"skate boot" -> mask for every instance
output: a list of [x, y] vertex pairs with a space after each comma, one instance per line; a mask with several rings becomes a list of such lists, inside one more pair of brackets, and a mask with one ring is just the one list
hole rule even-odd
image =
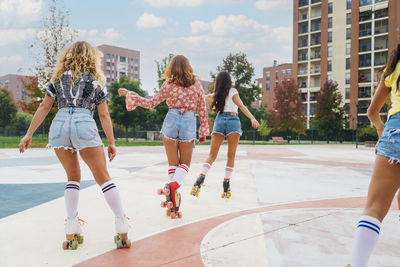
[[228, 180], [224, 180], [223, 183], [223, 192], [221, 196], [223, 198], [230, 198], [231, 196], [230, 185], [230, 181]]
[[176, 217], [181, 218], [182, 216], [182, 212], [179, 212], [179, 209], [181, 201], [181, 195], [178, 189], [180, 188], [179, 184], [175, 181], [173, 182], [169, 182], [171, 183], [165, 185], [163, 189], [159, 189], [158, 192], [159, 195], [165, 195], [166, 197], [166, 201], [161, 202], [161, 207], [167, 207], [166, 215], [171, 217], [171, 219], [175, 219]]
[[125, 248], [129, 248], [131, 247], [131, 243], [129, 239], [128, 238], [128, 233], [130, 226], [128, 223], [128, 219], [125, 215], [123, 218], [115, 218], [115, 226], [117, 235], [115, 235], [114, 240], [115, 243], [118, 249]]
[[190, 194], [194, 196], [198, 197], [198, 196], [200, 192], [202, 184], [203, 185], [205, 178], [204, 176], [200, 175], [197, 179], [194, 185], [193, 186], [191, 191]]
[[71, 219], [69, 218], [66, 219], [65, 227], [66, 241], [63, 242], [62, 247], [65, 251], [67, 249], [76, 250], [78, 246], [78, 244], [82, 244], [84, 240], [84, 237], [80, 235], [82, 231], [80, 221], [83, 222], [85, 221], [81, 220], [77, 217]]

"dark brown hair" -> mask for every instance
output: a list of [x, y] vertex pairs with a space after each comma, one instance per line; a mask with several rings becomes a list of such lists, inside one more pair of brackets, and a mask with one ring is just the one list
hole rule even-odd
[[213, 101], [211, 105], [212, 109], [216, 112], [219, 113], [223, 112], [225, 105], [225, 101], [227, 97], [232, 86], [232, 83], [231, 78], [228, 72], [223, 71], [218, 74], [215, 81], [215, 90], [214, 97]]
[[[384, 78], [385, 78], [392, 74], [400, 60], [400, 42], [397, 46], [397, 47], [398, 48], [393, 51], [389, 61], [388, 62], [382, 71], [383, 71]], [[399, 75], [397, 82], [397, 89], [399, 89], [400, 77]]]

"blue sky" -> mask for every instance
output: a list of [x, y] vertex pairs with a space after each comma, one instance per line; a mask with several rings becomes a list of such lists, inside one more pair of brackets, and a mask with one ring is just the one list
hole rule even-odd
[[[141, 51], [141, 86], [151, 94], [156, 86], [157, 77], [155, 60], [159, 60], [171, 53], [184, 55], [188, 57], [197, 75], [204, 80], [210, 80], [209, 73], [214, 70], [230, 52], [245, 52], [255, 67], [256, 77], [262, 77], [262, 68], [271, 65], [275, 58], [281, 63], [292, 61], [292, 0], [127, 0], [123, 1], [95, 0], [64, 0], [63, 5], [70, 10], [70, 25], [79, 31], [79, 39], [84, 39], [95, 45], [110, 44]], [[0, 75], [11, 73], [29, 74], [29, 69], [33, 64], [32, 54], [28, 48], [40, 30], [42, 17], [48, 13], [48, 0], [0, 0]]]

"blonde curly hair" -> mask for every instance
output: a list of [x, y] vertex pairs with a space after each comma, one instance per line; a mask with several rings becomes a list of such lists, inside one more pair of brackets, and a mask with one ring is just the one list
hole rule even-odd
[[193, 70], [190, 64], [188, 59], [184, 56], [182, 55], [178, 55], [174, 57], [173, 57], [166, 70], [163, 76], [164, 79], [171, 83], [175, 83], [184, 87], [189, 87], [193, 85], [198, 79], [197, 78], [193, 73]]
[[71, 71], [72, 75], [72, 82], [75, 83], [78, 79], [81, 74], [88, 73], [92, 73], [95, 77], [97, 81], [101, 86], [105, 86], [105, 77], [100, 67], [100, 59], [103, 55], [102, 52], [92, 46], [88, 43], [84, 41], [78, 41], [65, 50], [61, 55], [58, 61], [55, 72], [53, 74], [51, 81], [54, 82], [62, 77], [63, 73], [67, 71]]

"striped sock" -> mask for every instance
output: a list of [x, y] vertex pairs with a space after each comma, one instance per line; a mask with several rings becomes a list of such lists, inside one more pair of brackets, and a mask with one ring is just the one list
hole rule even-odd
[[355, 239], [352, 254], [352, 260], [350, 266], [355, 267], [366, 267], [368, 263], [369, 258], [372, 253], [373, 249], [374, 249], [378, 239], [380, 230], [380, 222], [378, 219], [365, 215], [361, 217], [357, 227]]
[[176, 170], [177, 166], [169, 166], [168, 173], [168, 174], [170, 181], [172, 181]]
[[231, 177], [233, 171], [233, 167], [226, 166], [225, 170], [225, 174], [224, 179], [225, 181], [229, 181]]
[[175, 172], [173, 180], [177, 182], [180, 185], [187, 174], [189, 170], [188, 166], [184, 164], [180, 164], [175, 171]]
[[68, 181], [65, 188], [64, 195], [65, 202], [67, 214], [67, 217], [71, 219], [76, 217], [77, 215], [77, 211], [79, 199], [80, 182], [70, 181]]
[[101, 185], [101, 186], [104, 196], [108, 204], [114, 213], [116, 217], [120, 218], [124, 218], [125, 214], [122, 208], [122, 205], [118, 188], [115, 185], [111, 180], [110, 180]]
[[209, 163], [204, 163], [202, 166], [200, 173], [201, 176], [206, 177], [206, 175], [209, 170], [211, 166]]

